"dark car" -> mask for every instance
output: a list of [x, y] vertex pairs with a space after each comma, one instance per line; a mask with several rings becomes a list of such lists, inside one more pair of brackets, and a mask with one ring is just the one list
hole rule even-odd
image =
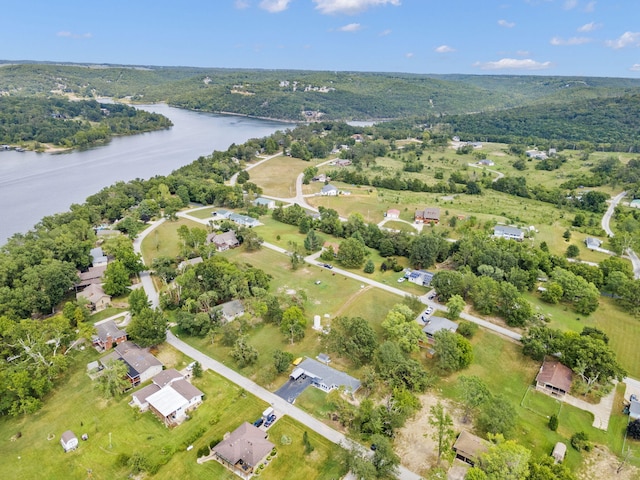
[[334, 267], [331, 264], [325, 263], [323, 266], [328, 269], [332, 269]]
[[256, 427], [259, 427], [263, 425], [264, 421], [265, 420], [261, 417], [252, 424]]
[[276, 418], [277, 418], [275, 414], [270, 414], [272, 415], [269, 415], [265, 423], [264, 422], [264, 426], [268, 428], [269, 427], [275, 422]]

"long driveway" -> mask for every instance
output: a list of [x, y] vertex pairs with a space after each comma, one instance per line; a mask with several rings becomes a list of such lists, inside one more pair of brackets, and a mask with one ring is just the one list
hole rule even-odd
[[[610, 227], [610, 222], [616, 207], [621, 200], [626, 196], [627, 192], [623, 191], [614, 197], [611, 201], [601, 221], [601, 225], [603, 229], [609, 237], [613, 237], [614, 233]], [[628, 248], [624, 257], [629, 259], [631, 261], [635, 280], [636, 279], [640, 279], [640, 259], [636, 253], [630, 248]]]
[[[187, 344], [168, 330], [167, 335], [167, 343], [200, 363], [204, 369], [210, 369], [239, 386], [248, 392], [268, 403], [277, 411], [287, 415], [334, 443], [346, 447], [364, 450], [364, 448], [351, 440], [341, 433], [332, 428], [271, 392], [219, 362]], [[403, 467], [399, 467], [398, 476], [401, 480], [418, 480], [423, 478]]]

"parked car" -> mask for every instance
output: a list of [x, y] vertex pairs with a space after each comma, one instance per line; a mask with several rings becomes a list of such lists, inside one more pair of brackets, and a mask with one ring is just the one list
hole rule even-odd
[[331, 264], [325, 263], [323, 266], [328, 269], [332, 269], [334, 267]]
[[277, 418], [275, 414], [270, 414], [272, 415], [269, 415], [265, 423], [264, 422], [264, 426], [268, 428], [269, 427], [275, 422], [276, 418]]
[[433, 300], [436, 296], [436, 292], [431, 292], [433, 293], [429, 294], [427, 298], [430, 300]]
[[396, 281], [399, 283], [401, 283], [405, 281], [406, 279], [405, 277], [401, 277]]
[[264, 421], [265, 420], [261, 417], [252, 424], [256, 427], [259, 427], [263, 425]]
[[321, 281], [320, 280], [316, 280], [315, 283], [316, 285], [320, 285], [321, 283]]
[[432, 307], [428, 307], [425, 311], [426, 314], [429, 315], [434, 312]]

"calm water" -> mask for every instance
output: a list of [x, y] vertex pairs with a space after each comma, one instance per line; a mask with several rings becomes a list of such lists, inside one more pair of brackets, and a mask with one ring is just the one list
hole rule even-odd
[[90, 195], [115, 182], [166, 174], [202, 156], [211, 154], [215, 150], [225, 150], [233, 143], [240, 144], [251, 138], [260, 138], [279, 130], [291, 128], [291, 124], [232, 116], [191, 112], [160, 104], [139, 107], [147, 110], [163, 114], [172, 120], [174, 126], [168, 130], [112, 139], [109, 144], [88, 150], [57, 154], [41, 154], [30, 152], [0, 151], [0, 246], [14, 233], [27, 231], [44, 216], [68, 210], [71, 203], [81, 203]]

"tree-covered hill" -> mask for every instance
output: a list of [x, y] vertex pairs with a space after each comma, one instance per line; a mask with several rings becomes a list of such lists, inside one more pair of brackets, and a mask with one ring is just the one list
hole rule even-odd
[[106, 96], [144, 102], [164, 101], [175, 106], [211, 112], [225, 112], [298, 121], [321, 119], [361, 120], [401, 118], [411, 116], [448, 115], [495, 111], [530, 105], [554, 103], [565, 104], [572, 101], [628, 95], [640, 92], [640, 80], [610, 78], [478, 75], [426, 75], [397, 73], [341, 72], [173, 67], [94, 65], [68, 65], [24, 63], [0, 65], [0, 94], [15, 96], [22, 95], [61, 93], [83, 97]]
[[167, 128], [172, 125], [170, 120], [161, 115], [144, 111], [122, 104], [101, 104], [94, 100], [70, 101], [63, 97], [46, 98], [41, 96], [2, 96], [0, 100], [0, 143], [13, 144], [21, 144], [25, 142], [34, 142], [51, 144], [66, 147], [80, 147], [106, 140], [115, 135], [124, 135]]

